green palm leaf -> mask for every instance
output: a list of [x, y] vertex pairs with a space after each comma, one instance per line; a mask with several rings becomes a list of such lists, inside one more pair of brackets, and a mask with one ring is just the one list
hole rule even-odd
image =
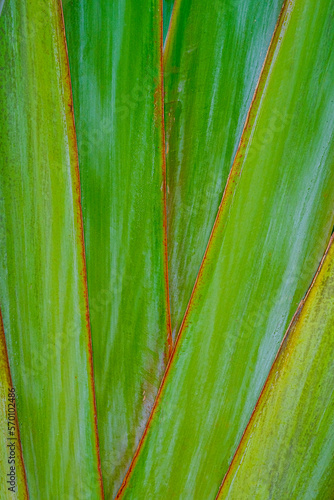
[[17, 404], [23, 450], [30, 494], [33, 499], [59, 498], [68, 500], [89, 493], [91, 499], [102, 498], [95, 416], [90, 339], [77, 157], [71, 95], [63, 24], [60, 3], [56, 0], [6, 0], [0, 20], [0, 58], [1, 62], [0, 85], [1, 128], [0, 141], [0, 218], [0, 297], [14, 386], [17, 392]]
[[[0, 0], [0, 302], [4, 323], [0, 320], [0, 494], [1, 498], [79, 500], [111, 498], [170, 500], [297, 498], [331, 500], [333, 492], [333, 330], [334, 257], [332, 229], [334, 222], [334, 1], [330, 0], [218, 0], [208, 3], [199, 0], [116, 0]], [[18, 416], [12, 411], [17, 441], [15, 493], [8, 490], [8, 400], [15, 387]]]
[[117, 492], [141, 436], [154, 401], [164, 369], [170, 335], [166, 273], [165, 242], [164, 149], [162, 103], [162, 23], [162, 14], [159, 0], [140, 2], [126, 0], [112, 2], [86, 0], [66, 5], [65, 14], [76, 119], [83, 200], [83, 210], [96, 387], [98, 423], [103, 474], [107, 497]]
[[177, 0], [165, 54], [165, 103], [167, 154], [168, 243], [172, 325], [174, 337], [179, 330], [209, 238], [251, 101], [282, 4], [282, 0], [272, 0], [265, 2], [250, 0], [238, 4], [229, 0], [214, 0], [210, 6], [201, 0]]
[[288, 332], [269, 376], [254, 413], [240, 444], [218, 498], [238, 499], [243, 498], [261, 499], [266, 498], [323, 499], [332, 498], [334, 487], [333, 469], [334, 465], [334, 413], [333, 398], [334, 376], [334, 342], [333, 338], [334, 322], [334, 247], [331, 239], [331, 245], [316, 279]]
[[[176, 347], [145, 434], [119, 495], [125, 498], [138, 498], [144, 490], [149, 498], [214, 498], [253, 410], [287, 327], [312, 278], [328, 241], [333, 226], [334, 180], [333, 172], [334, 144], [333, 130], [334, 110], [334, 55], [331, 48], [334, 41], [333, 4], [330, 0], [320, 3], [313, 0], [294, 0], [286, 3], [268, 56], [234, 164], [193, 296], [181, 329]], [[322, 75], [322, 86], [317, 85]]]

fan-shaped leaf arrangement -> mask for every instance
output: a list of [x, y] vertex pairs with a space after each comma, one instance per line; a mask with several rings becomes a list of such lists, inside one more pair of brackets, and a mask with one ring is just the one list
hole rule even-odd
[[65, 500], [110, 498], [166, 500], [332, 499], [334, 494], [333, 325], [334, 284], [332, 231], [334, 218], [334, 2], [310, 0], [215, 0], [209, 3], [198, 0], [118, 0], [6, 0], [0, 3], [0, 305], [2, 310], [0, 357], [1, 426], [0, 443], [1, 499]]

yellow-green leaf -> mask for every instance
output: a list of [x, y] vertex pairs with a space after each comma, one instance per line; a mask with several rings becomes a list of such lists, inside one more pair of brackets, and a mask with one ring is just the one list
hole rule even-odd
[[219, 499], [239, 500], [249, 498], [261, 500], [265, 498], [310, 500], [314, 499], [329, 500], [333, 498], [334, 486], [334, 406], [333, 402], [334, 374], [334, 245], [331, 244], [321, 269], [304, 303], [302, 303], [288, 332], [267, 381], [220, 492]]
[[33, 500], [85, 498], [102, 499], [102, 489], [99, 465], [86, 282], [77, 155], [68, 66], [61, 6], [59, 0], [6, 0], [0, 20], [0, 219], [0, 298], [13, 382], [17, 395], [17, 406], [23, 452], [30, 495]]

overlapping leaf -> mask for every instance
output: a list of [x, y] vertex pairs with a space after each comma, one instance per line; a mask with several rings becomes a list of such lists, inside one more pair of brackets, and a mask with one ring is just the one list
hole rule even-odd
[[118, 488], [130, 463], [153, 404], [165, 365], [169, 327], [166, 273], [164, 215], [164, 152], [162, 104], [162, 14], [159, 0], [139, 2], [128, 0], [109, 2], [102, 0], [85, 0], [65, 4], [65, 20], [69, 53], [78, 141], [83, 200], [83, 211], [96, 386], [98, 421], [102, 466], [106, 494], [109, 498]]
[[88, 497], [94, 499], [102, 498], [96, 429], [89, 323], [86, 286], [77, 156], [69, 76], [61, 8], [58, 0], [6, 0], [0, 20], [0, 108], [1, 112], [0, 141], [0, 297], [13, 381], [17, 396], [17, 405], [23, 451], [30, 495], [34, 500], [51, 498], [68, 499]]
[[258, 398], [289, 322], [311, 281], [329, 239], [333, 225], [334, 179], [333, 171], [334, 161], [334, 55], [332, 48], [334, 42], [333, 3], [329, 0], [320, 3], [315, 0], [293, 0], [285, 4], [248, 119], [192, 299], [150, 421], [132, 465], [119, 493], [119, 497], [160, 499], [169, 498], [213, 498], [218, 490]]
[[232, 0], [215, 0], [209, 4], [201, 0], [176, 0], [170, 31], [165, 51], [165, 96], [167, 179], [169, 266], [173, 336], [177, 335], [205, 251], [244, 124], [247, 113], [283, 1], [273, 0], [262, 2], [251, 0], [240, 2]]
[[332, 243], [319, 274], [302, 308], [288, 332], [279, 355], [272, 368], [265, 387], [221, 490], [218, 499], [238, 500], [242, 498], [262, 499], [266, 498], [321, 499], [331, 499], [334, 491], [334, 408], [333, 401], [334, 377], [334, 247]]

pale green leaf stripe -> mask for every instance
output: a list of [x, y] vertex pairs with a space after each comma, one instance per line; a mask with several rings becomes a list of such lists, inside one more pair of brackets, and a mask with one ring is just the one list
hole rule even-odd
[[0, 310], [0, 430], [0, 471], [1, 475], [0, 486], [0, 498], [3, 500], [24, 500], [28, 499], [28, 492], [22, 454], [17, 417], [15, 409], [16, 407], [15, 388], [13, 387], [9, 365], [1, 312]]
[[279, 355], [272, 368], [264, 390], [234, 459], [218, 499], [240, 500], [269, 498], [273, 500], [287, 499], [302, 500], [332, 500], [334, 490], [334, 402], [333, 397], [334, 381], [334, 247], [332, 244], [321, 270], [298, 317], [288, 332]]
[[172, 21], [165, 51], [165, 98], [168, 220], [168, 250], [173, 336], [178, 333], [210, 235], [251, 101], [282, 4], [284, 0], [271, 0], [263, 2], [256, 0], [235, 1], [231, 0], [214, 0], [209, 4], [202, 0], [176, 0]]
[[162, 107], [161, 43], [162, 15], [159, 0], [132, 1], [84, 0], [65, 4], [65, 17], [74, 99], [83, 199], [83, 211], [96, 387], [98, 421], [102, 466], [106, 494], [108, 498], [117, 491], [129, 465], [144, 428], [155, 398], [165, 366], [169, 322], [165, 270], [164, 193]]
[[81, 498], [102, 499], [101, 480], [99, 471], [88, 314], [77, 158], [70, 86], [61, 8], [58, 0], [6, 0], [0, 20], [0, 104], [1, 114], [0, 139], [0, 297], [13, 381], [17, 394], [18, 415], [29, 490], [32, 500], [59, 499], [70, 500]]
[[285, 332], [297, 306], [309, 286], [328, 241], [333, 225], [334, 181], [334, 26], [332, 22], [334, 6], [333, 1], [295, 0], [287, 3], [272, 45], [226, 191], [224, 199], [190, 306], [146, 435], [119, 496], [134, 499], [143, 497], [154, 500], [170, 498], [185, 499], [193, 498], [210, 499], [215, 497], [253, 410]]

